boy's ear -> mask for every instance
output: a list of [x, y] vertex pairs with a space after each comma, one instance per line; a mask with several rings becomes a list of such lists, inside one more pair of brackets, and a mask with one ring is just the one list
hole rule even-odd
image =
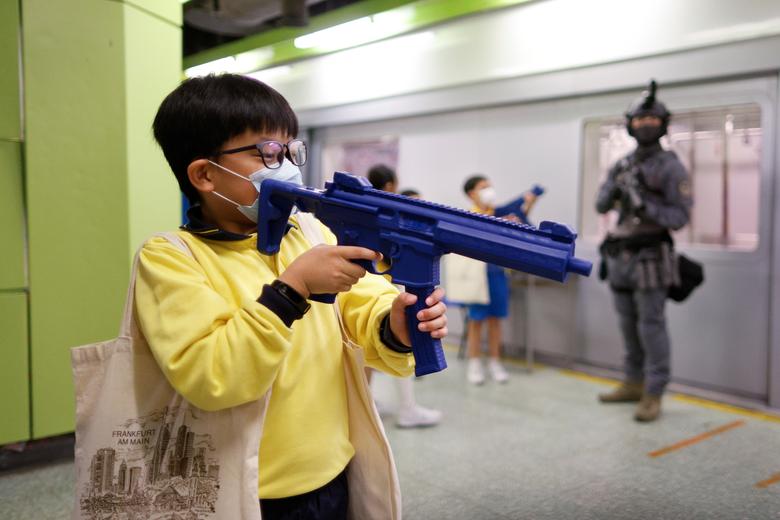
[[189, 164], [187, 168], [187, 174], [190, 182], [195, 189], [202, 192], [210, 192], [214, 190], [214, 185], [212, 181], [213, 172], [207, 159], [196, 159]]

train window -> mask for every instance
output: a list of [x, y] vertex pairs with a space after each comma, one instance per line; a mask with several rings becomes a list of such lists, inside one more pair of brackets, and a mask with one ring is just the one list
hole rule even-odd
[[[682, 112], [677, 112], [673, 115], [668, 134], [662, 140], [662, 145], [676, 153], [690, 174], [694, 204], [689, 225], [674, 234], [677, 243], [701, 245], [740, 250], [755, 250], [758, 245], [762, 134], [760, 106], [753, 104]], [[624, 119], [618, 117], [586, 121], [584, 128], [583, 175], [581, 210], [581, 235], [586, 241], [599, 242], [616, 219], [615, 212], [599, 216], [594, 209], [596, 193], [611, 166], [635, 147], [635, 142], [626, 132]]]
[[393, 169], [397, 169], [399, 150], [398, 137], [389, 136], [373, 140], [339, 142], [327, 144], [323, 147], [323, 170], [327, 176], [326, 180], [331, 180], [333, 171], [343, 171], [359, 175], [367, 175], [368, 170], [374, 165], [383, 164]]

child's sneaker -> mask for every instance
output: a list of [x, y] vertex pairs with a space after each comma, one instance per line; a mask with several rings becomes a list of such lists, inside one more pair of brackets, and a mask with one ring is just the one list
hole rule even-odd
[[437, 425], [441, 420], [442, 416], [442, 412], [438, 410], [426, 408], [419, 405], [413, 407], [400, 410], [397, 417], [396, 424], [399, 428], [405, 428], [428, 427]]
[[499, 383], [506, 383], [509, 377], [507, 373], [503, 367], [498, 359], [490, 359], [488, 366], [489, 371], [493, 380]]
[[480, 385], [484, 383], [484, 372], [482, 364], [480, 358], [470, 358], [468, 361], [467, 374], [467, 378], [469, 382], [476, 385]]

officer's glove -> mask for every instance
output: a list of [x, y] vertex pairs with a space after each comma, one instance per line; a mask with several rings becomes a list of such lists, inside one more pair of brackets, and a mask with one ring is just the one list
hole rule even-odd
[[624, 195], [624, 191], [619, 184], [613, 184], [610, 189], [609, 196], [610, 200], [615, 201], [621, 201]]

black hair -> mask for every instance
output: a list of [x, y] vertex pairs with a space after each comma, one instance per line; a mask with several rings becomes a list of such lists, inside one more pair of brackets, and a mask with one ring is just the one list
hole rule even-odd
[[192, 161], [213, 156], [229, 140], [247, 131], [275, 133], [280, 132], [297, 138], [298, 128], [297, 117], [283, 96], [266, 84], [248, 77], [234, 74], [211, 75], [186, 79], [164, 99], [158, 110], [153, 123], [154, 136], [161, 148], [178, 182], [180, 188], [192, 204], [199, 200], [198, 192], [189, 181], [186, 169]]
[[394, 170], [383, 164], [379, 164], [371, 167], [368, 172], [367, 176], [369, 181], [375, 189], [383, 189], [387, 183], [397, 183], [397, 178]]
[[480, 174], [476, 174], [468, 178], [465, 182], [463, 186], [464, 193], [468, 195], [475, 187], [479, 182], [486, 181], [487, 179], [486, 177]]
[[417, 190], [413, 189], [407, 189], [400, 192], [401, 195], [406, 196], [414, 197], [418, 197], [421, 195], [420, 194]]

